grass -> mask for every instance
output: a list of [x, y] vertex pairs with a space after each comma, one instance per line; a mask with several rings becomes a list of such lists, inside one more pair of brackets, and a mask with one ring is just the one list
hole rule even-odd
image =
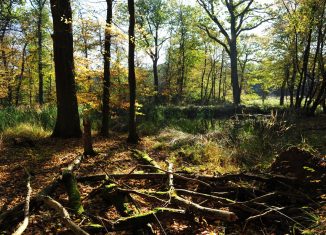
[[19, 137], [32, 139], [33, 140], [42, 139], [47, 137], [52, 133], [48, 130], [46, 130], [42, 127], [38, 125], [27, 123], [21, 123], [19, 124], [15, 125], [17, 126], [7, 128], [3, 133], [4, 138], [8, 139], [13, 138]]
[[56, 112], [56, 108], [51, 106], [45, 106], [41, 108], [39, 107], [17, 107], [19, 108], [11, 107], [5, 108], [0, 111], [0, 133], [9, 128], [12, 128], [21, 124], [28, 124], [32, 126], [40, 126], [45, 130], [49, 130], [53, 129], [55, 122]]
[[[322, 119], [315, 118], [311, 119], [294, 119], [287, 122], [281, 117], [273, 116], [262, 116], [258, 118], [252, 118], [236, 119], [224, 116], [217, 118], [219, 114], [225, 111], [229, 111], [234, 114], [234, 108], [229, 105], [209, 106], [164, 107], [160, 106], [155, 108], [140, 120], [139, 131], [141, 136], [148, 135], [156, 142], [150, 147], [156, 151], [167, 151], [170, 158], [184, 168], [197, 171], [202, 170], [213, 171], [222, 173], [236, 171], [240, 169], [267, 168], [279, 151], [291, 145], [297, 145], [305, 142], [307, 146], [314, 146], [323, 151], [326, 139], [318, 129], [319, 125], [316, 121], [322, 123]], [[32, 139], [39, 139], [49, 136], [55, 124], [56, 108], [49, 106], [29, 108], [6, 108], [0, 111], [0, 133], [4, 138], [19, 137], [28, 137]], [[98, 128], [100, 121], [100, 114], [94, 110], [90, 115], [94, 129]], [[123, 128], [127, 123], [123, 118], [115, 124], [120, 126], [120, 131], [128, 131]], [[300, 131], [307, 128], [308, 132]], [[295, 123], [292, 128], [288, 129], [291, 125]], [[314, 131], [309, 131], [310, 126]]]

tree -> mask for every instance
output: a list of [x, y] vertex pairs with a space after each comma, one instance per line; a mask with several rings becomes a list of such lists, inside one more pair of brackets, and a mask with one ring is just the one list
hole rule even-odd
[[42, 58], [43, 40], [43, 35], [42, 31], [43, 23], [44, 12], [45, 4], [47, 0], [30, 0], [30, 2], [37, 14], [37, 38], [38, 44], [37, 42], [38, 48], [37, 46], [38, 56], [38, 68], [39, 86], [38, 101], [41, 106], [44, 102], [43, 82], [43, 62]]
[[[271, 19], [261, 12], [266, 8], [259, 6], [254, 6], [254, 0], [227, 0], [223, 1], [219, 0], [196, 0], [202, 7], [217, 27], [219, 31], [223, 36], [224, 40], [215, 35], [209, 27], [205, 25], [200, 25], [207, 33], [210, 37], [224, 47], [230, 58], [231, 64], [231, 79], [233, 94], [233, 101], [235, 105], [239, 105], [241, 101], [241, 94], [238, 76], [238, 53], [237, 40], [241, 33], [252, 30]], [[220, 8], [221, 3], [227, 8], [227, 19], [223, 21], [219, 15], [220, 11], [216, 8]]]
[[169, 37], [162, 37], [163, 33], [164, 25], [168, 19], [168, 6], [165, 0], [138, 0], [137, 3], [138, 11], [137, 22], [140, 27], [140, 31], [144, 44], [145, 44], [146, 52], [150, 57], [153, 63], [154, 88], [155, 94], [155, 102], [157, 103], [159, 99], [160, 95], [159, 83], [158, 62], [160, 55], [160, 51], [164, 43]]
[[135, 63], [135, 7], [134, 0], [128, 0], [129, 23], [129, 29], [128, 33], [129, 37], [129, 41], [128, 64], [128, 72], [129, 94], [130, 98], [129, 105], [129, 135], [127, 141], [130, 143], [136, 143], [140, 140], [139, 139], [136, 129], [136, 109], [135, 105], [136, 101], [136, 86]]
[[52, 136], [55, 137], [62, 137], [66, 138], [71, 137], [81, 137], [80, 121], [79, 117], [75, 83], [74, 72], [73, 47], [72, 24], [72, 12], [70, 2], [70, 0], [50, 0], [53, 23], [53, 45], [56, 81], [57, 103], [57, 117], [55, 127]]
[[104, 136], [108, 136], [109, 128], [109, 99], [110, 93], [109, 93], [111, 74], [110, 75], [111, 57], [111, 38], [112, 16], [112, 4], [113, 0], [107, 0], [107, 15], [105, 31], [104, 53], [104, 79], [103, 84], [102, 105], [102, 121], [101, 134]]
[[9, 105], [12, 103], [13, 97], [13, 90], [11, 78], [9, 69], [9, 65], [4, 45], [5, 45], [5, 37], [7, 33], [11, 30], [13, 26], [15, 21], [18, 19], [19, 15], [17, 10], [17, 6], [22, 5], [24, 3], [20, 0], [8, 0], [6, 1], [0, 1], [0, 50], [3, 69], [3, 77], [7, 84], [8, 91], [7, 92], [7, 101]]

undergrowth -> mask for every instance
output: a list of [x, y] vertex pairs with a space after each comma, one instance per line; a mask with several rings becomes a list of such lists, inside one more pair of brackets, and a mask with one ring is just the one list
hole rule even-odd
[[29, 125], [33, 127], [39, 126], [45, 130], [50, 130], [54, 128], [55, 122], [56, 112], [56, 108], [51, 106], [45, 106], [41, 108], [39, 107], [11, 107], [3, 108], [0, 112], [0, 133], [9, 128], [13, 128], [21, 124]]
[[19, 124], [15, 125], [17, 126], [7, 128], [3, 133], [3, 136], [8, 139], [13, 138], [19, 137], [22, 138], [28, 138], [34, 140], [40, 139], [48, 137], [51, 133], [49, 130], [46, 130], [42, 127], [38, 125], [27, 123], [23, 123]]

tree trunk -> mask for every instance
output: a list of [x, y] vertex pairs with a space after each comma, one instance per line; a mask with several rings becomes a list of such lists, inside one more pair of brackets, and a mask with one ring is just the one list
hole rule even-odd
[[293, 58], [292, 63], [293, 68], [292, 69], [292, 73], [291, 80], [289, 82], [288, 86], [290, 98], [290, 107], [293, 107], [294, 105], [294, 90], [295, 82], [297, 74], [297, 71], [296, 60], [297, 59]]
[[[180, 75], [178, 83], [178, 102], [181, 102], [183, 97], [183, 93], [185, 78], [185, 32], [183, 28], [181, 31], [180, 54], [181, 52], [180, 63], [181, 68], [180, 69]], [[183, 17], [182, 14], [181, 17]]]
[[[104, 61], [104, 79], [103, 86], [102, 107], [102, 120], [101, 135], [104, 136], [108, 136], [109, 134], [109, 103], [110, 93], [109, 93], [111, 74], [110, 75], [111, 57], [111, 32], [110, 30], [106, 28], [105, 30]], [[107, 0], [107, 19], [106, 21], [107, 27], [111, 27], [112, 21], [112, 4], [113, 0]]]
[[38, 69], [39, 87], [39, 92], [38, 101], [41, 106], [44, 102], [43, 82], [43, 73], [42, 54], [43, 41], [42, 28], [42, 16], [43, 6], [39, 6], [38, 19], [37, 26], [38, 44]]
[[16, 90], [16, 94], [15, 105], [18, 106], [20, 97], [20, 90], [21, 86], [24, 73], [25, 69], [25, 62], [26, 52], [27, 42], [26, 42], [23, 47], [22, 57], [21, 72], [19, 78], [19, 79]]
[[285, 75], [283, 80], [281, 88], [280, 101], [280, 106], [283, 106], [284, 104], [285, 92], [286, 84], [289, 79], [290, 75], [290, 65], [288, 64], [286, 64], [284, 70], [284, 75]]
[[158, 104], [159, 102], [160, 96], [159, 89], [159, 85], [158, 68], [158, 59], [156, 54], [153, 59], [153, 68], [154, 84], [154, 93], [155, 91], [154, 100], [155, 104]]
[[308, 67], [310, 51], [311, 42], [312, 30], [311, 28], [308, 35], [307, 44], [304, 52], [303, 61], [302, 71], [301, 73], [300, 80], [297, 91], [296, 102], [296, 108], [301, 108], [301, 105], [303, 98], [305, 90], [305, 85], [307, 80], [308, 72]]
[[207, 46], [205, 43], [205, 57], [204, 64], [204, 68], [202, 72], [201, 81], [201, 103], [203, 103], [204, 87], [204, 79], [206, 74], [207, 62]]
[[136, 96], [136, 87], [135, 64], [134, 60], [135, 56], [135, 11], [134, 0], [128, 0], [129, 23], [129, 42], [128, 65], [128, 79], [130, 96], [129, 119], [129, 135], [127, 141], [130, 143], [138, 143], [139, 138], [136, 131], [136, 112], [135, 108]]
[[233, 93], [233, 101], [234, 105], [238, 106], [240, 103], [240, 90], [238, 78], [238, 56], [237, 51], [236, 38], [232, 38], [230, 44], [230, 51], [231, 69], [231, 81]]
[[[323, 46], [323, 40], [324, 36], [323, 31], [324, 22], [323, 17], [320, 17], [320, 19], [318, 25], [318, 33], [317, 40], [316, 49], [313, 62], [312, 71], [311, 80], [307, 96], [306, 95], [305, 105], [304, 105], [307, 110], [308, 110], [312, 102], [317, 90], [317, 86], [315, 86], [316, 76], [316, 69], [319, 52], [321, 48], [319, 47]], [[324, 16], [325, 12], [326, 1], [325, 1], [323, 6], [323, 10], [321, 16]]]
[[[56, 80], [57, 106], [57, 118], [54, 130], [52, 136], [65, 138], [74, 137], [81, 137], [80, 121], [79, 117], [75, 83], [74, 72], [73, 50], [73, 46], [72, 23], [71, 24], [72, 14], [70, 0], [50, 0], [53, 23], [53, 27], [54, 31], [53, 36], [53, 42], [54, 56]], [[66, 16], [63, 21], [62, 16]]]
[[222, 83], [223, 74], [224, 60], [224, 49], [222, 52], [222, 58], [220, 70], [219, 83], [218, 98], [219, 103], [221, 100]]

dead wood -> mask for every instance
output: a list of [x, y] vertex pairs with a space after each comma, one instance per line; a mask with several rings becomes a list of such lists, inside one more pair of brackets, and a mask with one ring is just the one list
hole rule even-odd
[[[8, 230], [8, 229], [13, 227], [18, 224], [18, 223], [24, 219], [24, 210], [25, 202], [21, 202], [12, 208], [0, 214], [0, 230]], [[29, 210], [31, 212], [35, 210], [41, 206], [42, 204], [37, 198], [40, 196], [45, 196], [49, 195], [50, 196], [59, 186], [62, 183], [61, 174], [57, 177], [47, 186], [39, 193], [35, 196], [30, 197]], [[76, 170], [79, 166], [82, 160], [83, 156], [81, 155], [76, 158], [75, 158], [73, 162], [68, 165], [67, 169], [72, 170], [70, 171]]]
[[84, 211], [81, 201], [80, 193], [78, 188], [77, 181], [74, 174], [70, 171], [66, 169], [62, 171], [62, 181], [64, 185], [68, 195], [69, 201], [69, 205], [76, 214], [82, 214]]
[[168, 208], [155, 208], [154, 210], [145, 213], [119, 219], [112, 224], [112, 230], [127, 230], [144, 227], [145, 225], [151, 222], [157, 222], [157, 219], [161, 219], [165, 217], [176, 218], [180, 217], [184, 218], [186, 214], [185, 210], [180, 209]]
[[215, 219], [219, 219], [225, 221], [232, 222], [237, 220], [238, 218], [235, 213], [228, 211], [204, 207], [198, 204], [185, 199], [175, 194], [172, 197], [172, 202], [183, 207], [187, 208], [187, 211], [193, 213], [202, 215], [207, 216], [211, 216], [215, 218]]
[[[133, 157], [137, 159], [137, 160], [143, 164], [152, 166], [154, 167], [149, 169], [151, 169], [151, 172], [158, 173], [160, 172], [160, 167], [158, 163], [153, 159], [145, 152], [140, 151], [140, 150], [135, 149], [131, 151], [133, 152], [132, 153]], [[149, 168], [148, 166], [147, 168]]]
[[27, 171], [28, 176], [27, 183], [26, 188], [27, 186], [27, 193], [25, 201], [24, 212], [24, 219], [23, 221], [16, 230], [13, 234], [14, 235], [21, 235], [25, 231], [28, 226], [29, 221], [30, 207], [30, 202], [32, 190], [30, 182], [31, 181], [31, 177], [29, 173]]
[[92, 140], [91, 127], [91, 123], [89, 117], [86, 115], [83, 119], [83, 125], [84, 129], [83, 133], [83, 137], [84, 153], [82, 153], [86, 156], [92, 156], [96, 155], [96, 153], [93, 148]]
[[77, 225], [77, 224], [72, 221], [68, 212], [61, 204], [50, 197], [48, 196], [40, 196], [39, 199], [40, 200], [44, 202], [44, 204], [45, 204], [56, 211], [60, 216], [64, 224], [76, 234], [79, 235], [89, 235], [89, 233], [88, 233]]
[[177, 195], [177, 193], [174, 189], [173, 178], [173, 165], [169, 164], [168, 172], [169, 178], [169, 191], [171, 198], [171, 202], [172, 202], [180, 206], [187, 208], [186, 211], [193, 213], [198, 213], [205, 216], [209, 215], [214, 216], [215, 219], [220, 219], [224, 221], [232, 222], [237, 220], [238, 218], [235, 214], [235, 213], [223, 210], [220, 210], [212, 208], [205, 207], [191, 201], [185, 199]]

